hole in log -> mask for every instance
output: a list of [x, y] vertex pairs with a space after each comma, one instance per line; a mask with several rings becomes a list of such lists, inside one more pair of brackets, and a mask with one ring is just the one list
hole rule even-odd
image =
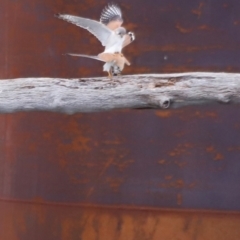
[[159, 103], [160, 107], [164, 109], [170, 108], [169, 107], [171, 102], [170, 99], [162, 99], [164, 100], [160, 100]]

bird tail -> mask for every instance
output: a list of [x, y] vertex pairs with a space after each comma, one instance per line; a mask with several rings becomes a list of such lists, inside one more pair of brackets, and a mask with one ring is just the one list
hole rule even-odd
[[89, 58], [97, 60], [102, 61], [98, 56], [93, 56], [89, 55], [79, 54], [67, 53], [66, 55], [74, 56], [78, 57], [82, 57]]

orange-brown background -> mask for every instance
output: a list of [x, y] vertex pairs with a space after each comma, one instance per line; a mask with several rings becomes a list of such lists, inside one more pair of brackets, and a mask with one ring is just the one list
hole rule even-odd
[[[159, 209], [183, 209], [225, 211], [239, 212], [240, 208], [240, 163], [239, 106], [223, 105], [208, 105], [166, 111], [148, 110], [127, 110], [99, 113], [69, 115], [39, 112], [0, 115], [0, 210], [0, 239], [94, 239], [98, 236], [104, 239], [145, 239], [157, 239], [161, 236], [171, 239], [172, 233], [178, 234], [180, 239], [218, 239], [239, 239], [239, 233], [235, 225], [240, 225], [238, 215], [225, 215], [224, 222], [221, 215], [167, 215], [157, 214]], [[136, 34], [136, 41], [123, 51], [133, 64], [125, 68], [123, 74], [180, 72], [187, 71], [217, 71], [240, 72], [240, 50], [240, 1], [208, 0], [202, 1], [152, 0], [144, 1], [118, 1], [124, 13], [125, 26]], [[0, 78], [39, 77], [56, 77], [69, 78], [103, 76], [102, 63], [89, 59], [77, 58], [61, 55], [68, 52], [88, 54], [96, 54], [102, 51], [102, 47], [98, 41], [86, 31], [54, 17], [55, 13], [67, 13], [97, 19], [107, 1], [54, 0], [1, 0], [0, 8]], [[125, 209], [129, 210], [103, 210], [107, 207]], [[174, 229], [169, 228], [169, 217], [175, 225]], [[221, 224], [223, 233], [217, 235], [217, 229]], [[164, 226], [161, 232], [156, 231], [161, 225], [162, 220]], [[141, 208], [148, 209], [146, 213], [140, 212]], [[72, 209], [68, 215], [62, 212]], [[113, 231], [106, 230], [110, 224]]]
[[[124, 73], [137, 73], [197, 71], [239, 71], [240, 16], [239, 18], [240, 3], [236, 0], [210, 0], [200, 1], [152, 0], [148, 1], [133, 0], [118, 2], [123, 11], [126, 29], [136, 32], [136, 41], [123, 52], [132, 61], [132, 66], [125, 69]], [[90, 54], [96, 54], [102, 51], [102, 46], [95, 38], [86, 31], [54, 17], [55, 13], [65, 13], [98, 19], [102, 9], [108, 1], [76, 1], [72, 0], [64, 1], [58, 0], [54, 1], [50, 0], [25, 0], [21, 1], [13, 0], [1, 0], [1, 53], [0, 78], [27, 77], [31, 76], [64, 77], [98, 76], [102, 75], [102, 63], [92, 60], [63, 56], [64, 53], [71, 52]]]

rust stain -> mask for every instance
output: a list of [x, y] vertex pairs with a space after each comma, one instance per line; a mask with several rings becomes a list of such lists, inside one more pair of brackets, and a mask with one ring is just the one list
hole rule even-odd
[[167, 163], [168, 162], [164, 159], [162, 159], [157, 162], [161, 165], [166, 165]]
[[[134, 238], [139, 234], [139, 227], [144, 226], [146, 236], [151, 235], [151, 239], [157, 239], [163, 234], [172, 233], [173, 229], [168, 229], [159, 232], [160, 235], [151, 234], [155, 228], [159, 230], [160, 225], [173, 226], [169, 221], [173, 224], [174, 218], [178, 224], [176, 229], [176, 233], [181, 234], [185, 232], [189, 233], [191, 229], [195, 229], [195, 219], [202, 218], [201, 222], [206, 223], [207, 230], [209, 230], [209, 223], [206, 222], [208, 218], [211, 223], [211, 232], [213, 230], [216, 222], [216, 232], [219, 231], [219, 224], [221, 221], [223, 227], [230, 228], [226, 225], [229, 220], [230, 225], [235, 223], [240, 214], [218, 213], [208, 213], [200, 211], [193, 212], [175, 211], [150, 210], [144, 211], [137, 209], [130, 208], [126, 209], [120, 209], [116, 208], [112, 209], [105, 208], [72, 206], [51, 204], [47, 205], [32, 203], [6, 202], [0, 202], [0, 209], [2, 216], [7, 216], [2, 223], [0, 218], [0, 226], [8, 226], [4, 231], [0, 231], [0, 239], [19, 239], [20, 233], [27, 237], [33, 233], [46, 234], [45, 236], [57, 235], [59, 239], [64, 239], [62, 236], [63, 230], [66, 237], [70, 234], [71, 239], [75, 239], [75, 237], [80, 235], [88, 238], [89, 234], [94, 231], [94, 238], [102, 236], [104, 240], [113, 238], [113, 236], [121, 236], [123, 240], [127, 233], [122, 231], [127, 229], [131, 232], [127, 236], [135, 233]], [[19, 224], [13, 224], [18, 217], [26, 227], [26, 231], [19, 231], [20, 227]], [[37, 228], [32, 225], [40, 222], [45, 224], [39, 224]], [[178, 194], [179, 202], [181, 202], [181, 194]], [[109, 221], [113, 226], [109, 231]], [[28, 219], [34, 219], [30, 225]], [[207, 240], [209, 236], [209, 232], [205, 234]], [[186, 225], [186, 221], [188, 222], [187, 227], [181, 227]], [[38, 220], [38, 212], [41, 216]], [[129, 223], [135, 223], [134, 227]], [[182, 239], [186, 240], [186, 236]], [[236, 236], [236, 231], [233, 235]], [[41, 218], [45, 220], [42, 222]], [[60, 229], [58, 225], [62, 226]], [[203, 227], [202, 231], [205, 231]], [[49, 226], [49, 228], [44, 227]], [[233, 234], [231, 229], [231, 234]]]
[[161, 188], [180, 188], [178, 187], [179, 185], [175, 182], [177, 181], [171, 181], [173, 182], [163, 183], [159, 183], [158, 187], [159, 186]]
[[234, 127], [235, 129], [240, 130], [240, 124], [236, 123], [235, 122]]
[[119, 178], [107, 178], [106, 181], [109, 185], [111, 189], [115, 192], [119, 191], [119, 187], [121, 186], [124, 181], [123, 179]]
[[206, 116], [209, 117], [217, 119], [218, 118], [218, 114], [217, 113], [212, 111], [213, 112], [208, 112], [210, 111], [206, 112]]
[[47, 220], [46, 217], [47, 219], [47, 214], [45, 209], [38, 209], [40, 208], [36, 206], [38, 205], [34, 205], [32, 208], [33, 211], [35, 215], [37, 220], [37, 224], [44, 226], [44, 224], [45, 224]]
[[43, 198], [41, 197], [35, 197], [31, 200], [34, 202], [38, 204], [40, 203], [40, 204], [45, 202]]
[[68, 136], [69, 141], [64, 141], [63, 143], [62, 139], [57, 139], [58, 144], [60, 149], [66, 153], [69, 152], [89, 152], [91, 149], [92, 142], [88, 135], [91, 130], [88, 125], [80, 125], [76, 118], [71, 121], [71, 119], [66, 119], [66, 123], [67, 127], [66, 129], [64, 125], [58, 127], [62, 134], [66, 134], [66, 136]]
[[124, 161], [120, 162], [117, 164], [115, 165], [118, 167], [119, 171], [123, 172], [123, 171], [129, 167], [129, 166], [135, 162], [134, 160], [124, 160], [126, 161], [122, 160]]
[[177, 137], [183, 137], [186, 133], [187, 131], [185, 129], [184, 131], [176, 132], [175, 135]]
[[176, 186], [177, 188], [181, 188], [185, 185], [183, 180], [179, 179], [180, 180], [176, 180]]
[[118, 145], [122, 144], [123, 141], [120, 141], [118, 138], [117, 140], [113, 140], [109, 141], [110, 140], [102, 141], [103, 144], [112, 145]]
[[209, 31], [214, 31], [214, 29], [207, 25], [202, 25], [198, 27], [198, 30]]
[[[168, 240], [175, 239], [177, 235], [179, 240], [188, 240], [197, 239], [196, 236], [202, 240], [223, 240], [227, 239], [232, 240], [239, 239], [240, 233], [239, 227], [240, 221], [240, 214], [228, 214], [224, 213], [220, 214], [196, 212], [181, 212], [141, 211], [112, 209], [82, 208], [77, 208], [65, 206], [49, 206], [37, 205], [32, 208], [32, 204], [0, 203], [1, 214], [7, 217], [2, 222], [0, 219], [1, 227], [4, 227], [4, 231], [0, 231], [0, 239], [7, 240], [32, 239], [32, 236], [38, 236], [42, 239], [58, 239], [65, 240], [74, 239], [92, 240], [96, 239], [103, 240], [110, 240], [114, 239], [125, 240], [126, 238], [130, 240], [139, 239], [149, 239], [153, 240], [164, 239]], [[180, 193], [176, 196], [177, 204], [182, 205], [183, 199]], [[37, 225], [39, 221], [39, 213], [45, 215], [43, 224]]]
[[[187, 161], [174, 160], [174, 161], [170, 159], [168, 160], [162, 159], [158, 161], [158, 164], [163, 165], [173, 165], [173, 164], [179, 167], [180, 168], [182, 168], [187, 165]], [[174, 154], [170, 157], [174, 157], [175, 156]]]
[[185, 183], [184, 180], [180, 179], [172, 180], [174, 178], [168, 179], [164, 178], [168, 181], [167, 182], [163, 182], [158, 184], [158, 187], [162, 188], [166, 188], [181, 189], [193, 189], [197, 187], [197, 183], [195, 182], [189, 183]]
[[196, 187], [198, 185], [196, 184], [198, 183], [194, 182], [190, 184], [189, 183], [189, 187], [188, 185], [189, 189], [192, 189]]
[[73, 221], [70, 220], [72, 219], [67, 219], [66, 217], [66, 219], [62, 221], [61, 228], [61, 233], [62, 239], [67, 239], [71, 238], [71, 231], [73, 231], [74, 225]]
[[93, 193], [95, 188], [94, 187], [90, 187], [86, 195], [88, 199]]
[[235, 22], [234, 20], [234, 25], [238, 25], [236, 26], [240, 25], [240, 20], [236, 20]]
[[204, 2], [200, 2], [200, 3], [197, 9], [193, 9], [192, 12], [194, 14], [198, 16], [199, 19], [202, 15], [203, 13], [203, 8], [205, 4]]
[[103, 166], [101, 171], [100, 172], [99, 177], [103, 175], [109, 167], [113, 164], [114, 160], [114, 158], [109, 158], [104, 164], [104, 166]]
[[190, 150], [194, 147], [194, 145], [190, 143], [184, 143], [182, 144], [178, 144], [177, 147], [174, 148], [169, 154], [169, 156], [174, 157], [176, 157], [184, 155], [188, 155], [190, 154]]
[[217, 113], [218, 112], [210, 111], [206, 111], [204, 112], [196, 110], [197, 111], [192, 110], [194, 111], [189, 112], [186, 114], [182, 114], [182, 112], [183, 111], [180, 110], [176, 111], [177, 115], [179, 115], [179, 118], [183, 120], [196, 119], [196, 118], [200, 119], [204, 119], [208, 118], [211, 119], [218, 121], [219, 117]]
[[214, 158], [215, 161], [223, 160], [224, 158], [224, 156], [222, 154], [218, 153], [217, 153]]
[[183, 199], [182, 194], [178, 193], [177, 196], [177, 205], [181, 206], [183, 201]]
[[210, 153], [215, 152], [215, 150], [214, 146], [210, 145], [212, 146], [208, 146], [206, 149], [207, 152]]
[[236, 146], [232, 147], [230, 147], [226, 150], [231, 151], [240, 151], [240, 146]]
[[79, 185], [83, 184], [84, 185], [89, 183], [90, 181], [90, 179], [84, 178], [82, 179], [78, 179], [78, 178], [74, 176], [70, 176], [71, 183], [74, 184]]
[[187, 162], [185, 161], [186, 162], [182, 161], [174, 161], [175, 164], [180, 168], [181, 168], [187, 165]]
[[218, 152], [216, 148], [212, 145], [210, 146], [209, 146], [206, 148], [206, 152], [212, 154], [213, 158], [213, 160], [218, 161], [222, 160], [224, 159], [224, 155], [223, 154]]
[[172, 116], [172, 112], [167, 110], [166, 111], [158, 110], [159, 111], [155, 111], [156, 116], [160, 117], [161, 118], [168, 118]]
[[167, 180], [172, 180], [173, 179], [173, 175], [168, 175], [164, 177], [166, 181]]
[[216, 112], [212, 111], [213, 112], [208, 111], [204, 114], [200, 115], [202, 119], [203, 118], [206, 117], [204, 118], [208, 117], [210, 118], [217, 119], [218, 118], [218, 114]]
[[190, 33], [194, 30], [192, 28], [188, 28], [184, 27], [179, 23], [178, 22], [175, 26], [176, 29], [180, 32], [184, 34], [189, 33]]
[[113, 148], [114, 149], [106, 149], [102, 150], [102, 152], [106, 157], [106, 161], [103, 162], [103, 166], [99, 176], [102, 176], [110, 166], [114, 166], [115, 167], [121, 172], [123, 171], [136, 161], [132, 160], [134, 159], [128, 159], [128, 157], [129, 151], [124, 150], [120, 148], [118, 152], [117, 149]]
[[[28, 148], [30, 153], [32, 154], [36, 154], [37, 150], [38, 150], [38, 146], [36, 142], [33, 142], [29, 143], [29, 139], [25, 142], [28, 143]], [[23, 141], [22, 144], [25, 144]]]
[[71, 144], [72, 150], [83, 151], [87, 151], [87, 152], [91, 150], [90, 143], [91, 139], [87, 137], [77, 137], [73, 143]]

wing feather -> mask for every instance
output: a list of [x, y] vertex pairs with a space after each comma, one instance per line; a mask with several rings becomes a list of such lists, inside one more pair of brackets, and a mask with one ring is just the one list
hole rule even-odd
[[100, 18], [100, 22], [107, 26], [109, 29], [114, 30], [122, 25], [123, 21], [122, 17], [122, 13], [120, 7], [115, 4], [109, 4], [108, 6], [104, 8], [101, 14]]
[[112, 31], [103, 24], [94, 20], [89, 19], [71, 15], [63, 14], [58, 14], [57, 17], [73, 24], [82, 28], [86, 29], [91, 33], [101, 42], [103, 46], [107, 46], [106, 45], [112, 33]]

